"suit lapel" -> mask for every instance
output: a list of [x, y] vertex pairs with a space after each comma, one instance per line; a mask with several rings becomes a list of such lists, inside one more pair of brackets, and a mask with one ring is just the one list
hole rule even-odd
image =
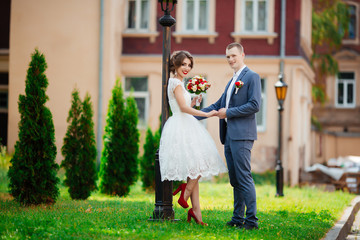
[[[242, 72], [241, 72], [239, 76], [236, 80], [237, 81], [242, 80], [240, 79], [244, 79], [243, 78], [248, 71], [249, 70], [248, 67], [245, 67]], [[233, 86], [232, 92], [230, 96], [230, 100], [231, 98], [234, 94], [235, 90], [235, 83]]]
[[[241, 72], [239, 76], [236, 80], [237, 81], [242, 79], [248, 71], [250, 69], [247, 67], [245, 67], [242, 72]], [[230, 85], [230, 84], [232, 80], [232, 78], [231, 78], [227, 85], [225, 89], [225, 97], [223, 102], [223, 106], [225, 106], [226, 102], [226, 94]], [[235, 89], [235, 85], [234, 83], [233, 87], [231, 95], [230, 96], [230, 101], [231, 99], [231, 98], [234, 94]]]

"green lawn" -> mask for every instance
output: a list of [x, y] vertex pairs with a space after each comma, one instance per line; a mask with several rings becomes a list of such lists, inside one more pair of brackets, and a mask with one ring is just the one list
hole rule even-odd
[[[275, 186], [266, 183], [256, 186], [258, 203], [259, 230], [248, 231], [231, 228], [225, 226], [226, 221], [230, 220], [232, 213], [232, 189], [228, 183], [218, 183], [202, 182], [200, 185], [201, 203], [203, 211], [203, 221], [209, 223], [208, 227], [198, 225], [193, 222], [189, 225], [186, 221], [187, 214], [186, 210], [175, 205], [175, 218], [181, 220], [176, 222], [158, 222], [148, 221], [154, 209], [154, 194], [145, 193], [141, 189], [141, 184], [137, 183], [132, 189], [130, 194], [127, 198], [109, 197], [96, 192], [87, 201], [75, 201], [71, 200], [66, 188], [60, 185], [61, 195], [57, 202], [53, 206], [22, 207], [12, 201], [6, 191], [7, 179], [4, 171], [0, 171], [0, 239], [140, 239], [321, 239], [334, 224], [355, 196], [344, 192], [329, 193], [313, 188], [284, 188], [284, 198], [275, 198]], [[173, 200], [177, 201], [178, 196]]]

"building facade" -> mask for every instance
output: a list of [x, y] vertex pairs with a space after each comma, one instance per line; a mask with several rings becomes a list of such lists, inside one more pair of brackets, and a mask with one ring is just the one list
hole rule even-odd
[[[1, 126], [1, 131], [7, 130], [6, 141], [9, 152], [13, 151], [17, 139], [19, 116], [17, 105], [19, 94], [24, 93], [26, 73], [31, 54], [36, 47], [45, 55], [48, 65], [46, 73], [49, 80], [48, 94], [49, 98], [48, 105], [53, 115], [58, 153], [57, 162], [63, 160], [60, 151], [67, 126], [66, 119], [71, 103], [71, 92], [76, 86], [83, 97], [89, 91], [93, 102], [97, 138], [99, 143], [105, 122], [107, 106], [116, 79], [121, 78], [126, 96], [133, 87], [139, 110], [139, 126], [143, 142], [145, 130], [148, 126], [154, 130], [158, 128], [161, 110], [162, 38], [162, 28], [157, 21], [163, 14], [158, 1], [154, 0], [64, 0], [58, 1], [36, 0], [9, 0], [10, 23], [8, 48], [0, 49], [0, 72], [8, 75], [8, 80], [0, 83], [2, 87], [6, 85], [8, 122], [6, 127]], [[312, 163], [312, 140], [310, 119], [312, 110], [311, 86], [315, 77], [309, 62], [311, 54], [311, 0], [180, 0], [172, 13], [176, 20], [176, 25], [172, 28], [171, 39], [171, 51], [186, 49], [194, 56], [194, 67], [190, 75], [203, 75], [213, 84], [205, 96], [202, 104], [206, 106], [217, 101], [233, 74], [225, 59], [225, 49], [228, 44], [235, 41], [242, 43], [245, 49], [245, 64], [260, 75], [262, 84], [262, 106], [257, 116], [258, 138], [252, 151], [252, 167], [254, 171], [261, 172], [275, 169], [278, 132], [278, 106], [274, 86], [280, 72], [280, 61], [284, 64], [284, 80], [289, 85], [283, 113], [282, 160], [284, 169], [285, 181], [293, 185], [298, 183], [300, 170]], [[217, 145], [219, 151], [223, 156], [223, 147], [219, 140], [218, 119], [213, 118], [203, 121]], [[281, 6], [285, 2], [285, 18], [281, 19]], [[285, 38], [284, 45], [281, 45], [281, 36]], [[281, 57], [280, 52], [283, 47], [285, 55]], [[285, 24], [282, 32], [281, 23]]]
[[349, 31], [343, 40], [342, 47], [333, 54], [339, 65], [339, 73], [335, 76], [328, 77], [326, 83], [326, 90], [327, 100], [324, 105], [317, 104], [314, 106], [313, 113], [317, 118], [322, 127], [321, 131], [317, 131], [313, 133], [314, 150], [312, 158], [317, 162], [323, 163], [333, 158], [345, 157], [351, 155], [360, 156], [360, 119], [360, 26], [360, 0], [355, 0], [347, 1], [343, 1], [348, 5], [350, 14]]

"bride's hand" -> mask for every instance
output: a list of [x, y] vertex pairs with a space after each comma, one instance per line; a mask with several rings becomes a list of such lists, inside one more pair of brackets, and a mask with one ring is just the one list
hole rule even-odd
[[201, 95], [197, 95], [192, 99], [191, 106], [194, 106], [196, 103], [197, 98], [200, 104], [202, 101], [202, 95], [200, 94]]
[[218, 115], [218, 111], [214, 110], [212, 110], [212, 111], [207, 113], [207, 117], [217, 116]]

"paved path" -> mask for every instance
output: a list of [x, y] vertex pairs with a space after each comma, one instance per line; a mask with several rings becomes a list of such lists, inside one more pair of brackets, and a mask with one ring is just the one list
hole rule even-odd
[[360, 211], [358, 211], [355, 217], [355, 219], [352, 226], [348, 236], [347, 236], [346, 240], [360, 240]]
[[[323, 239], [326, 240], [339, 240], [350, 239], [348, 240], [358, 239], [360, 240], [360, 235], [358, 230], [360, 227], [360, 215], [359, 211], [360, 207], [360, 196], [356, 196], [352, 201], [350, 206], [346, 209], [345, 210], [341, 218], [340, 219], [334, 226], [326, 235]], [[352, 233], [352, 226], [354, 230], [352, 235], [348, 233]]]

